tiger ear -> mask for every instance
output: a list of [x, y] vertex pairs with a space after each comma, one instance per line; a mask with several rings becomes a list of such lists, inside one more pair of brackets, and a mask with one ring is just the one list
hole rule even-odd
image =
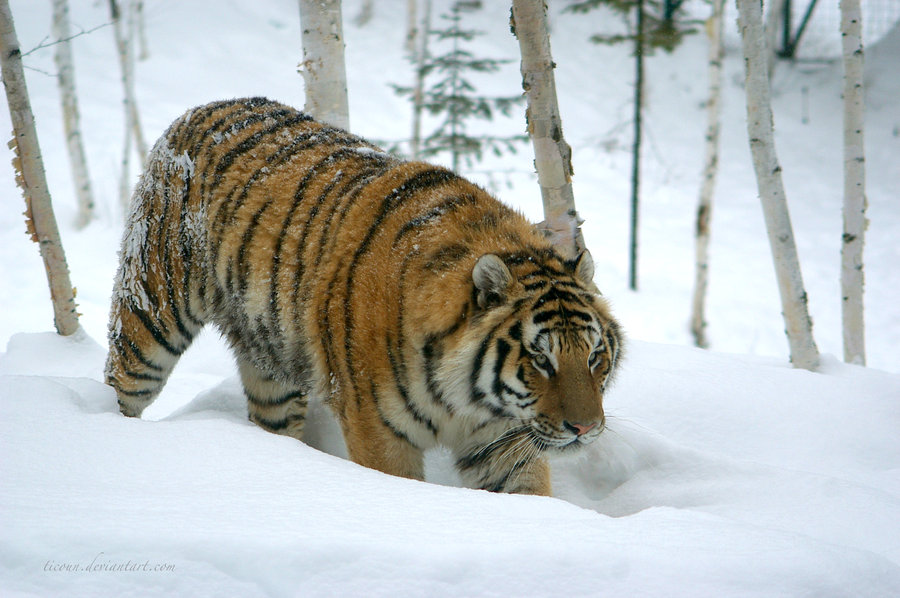
[[477, 303], [480, 308], [485, 309], [504, 303], [508, 289], [512, 282], [512, 275], [503, 261], [497, 256], [493, 254], [485, 254], [478, 259], [473, 269], [472, 276], [477, 292]]
[[595, 271], [593, 259], [589, 251], [584, 249], [574, 261], [574, 265], [572, 269], [574, 275], [583, 283], [587, 286], [591, 286], [593, 283], [594, 273]]

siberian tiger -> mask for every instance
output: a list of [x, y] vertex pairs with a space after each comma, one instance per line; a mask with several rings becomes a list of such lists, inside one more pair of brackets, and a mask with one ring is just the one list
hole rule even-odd
[[619, 328], [592, 281], [594, 265], [588, 252], [566, 262], [523, 216], [448, 169], [394, 158], [359, 137], [323, 124], [287, 106], [261, 98], [215, 102], [191, 110], [175, 121], [155, 146], [135, 192], [122, 244], [112, 300], [106, 382], [116, 390], [121, 413], [136, 417], [156, 398], [177, 360], [205, 324], [215, 324], [234, 348], [251, 420], [266, 430], [301, 439], [309, 394], [325, 397], [339, 419], [350, 458], [359, 464], [407, 478], [423, 479], [423, 450], [440, 444], [450, 448], [464, 484], [499, 492], [551, 494], [546, 453], [575, 451], [597, 438], [605, 428], [602, 395], [614, 373], [622, 341]]

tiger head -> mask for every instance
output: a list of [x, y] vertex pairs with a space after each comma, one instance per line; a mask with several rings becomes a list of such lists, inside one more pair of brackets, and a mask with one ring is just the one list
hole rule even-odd
[[564, 261], [553, 252], [543, 259], [533, 256], [514, 256], [503, 259], [491, 253], [478, 259], [471, 273], [480, 324], [487, 336], [476, 354], [471, 378], [473, 398], [492, 410], [496, 416], [519, 420], [518, 427], [541, 449], [547, 451], [567, 451], [585, 446], [599, 436], [605, 428], [603, 395], [615, 372], [621, 343], [619, 328], [593, 283], [594, 264], [587, 250], [573, 261]]

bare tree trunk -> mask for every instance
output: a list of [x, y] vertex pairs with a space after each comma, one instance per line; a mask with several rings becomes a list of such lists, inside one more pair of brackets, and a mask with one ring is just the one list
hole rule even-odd
[[644, 48], [644, 0], [638, 0], [636, 5], [637, 15], [637, 23], [635, 37], [635, 73], [634, 106], [634, 135], [632, 157], [632, 177], [630, 217], [629, 289], [637, 290], [638, 231], [640, 169], [640, 159], [643, 94], [644, 82], [643, 70]]
[[863, 81], [864, 53], [862, 41], [862, 17], [859, 0], [840, 0], [844, 74], [843, 91], [844, 115], [844, 182], [842, 264], [841, 273], [843, 339], [844, 361], [865, 366], [865, 344], [863, 294], [864, 283], [863, 254], [867, 203], [865, 191], [864, 116], [864, 86]]
[[64, 129], [71, 171], [76, 192], [78, 211], [75, 227], [84, 228], [94, 216], [94, 202], [81, 135], [79, 109], [75, 90], [74, 69], [70, 42], [69, 9], [67, 0], [53, 0], [53, 34], [57, 41], [55, 48], [54, 57], [57, 73], [57, 81], [60, 92]]
[[575, 258], [585, 247], [580, 226], [582, 222], [576, 211], [571, 182], [573, 171], [571, 163], [571, 147], [564, 141], [557, 100], [547, 21], [547, 9], [543, 0], [512, 0], [512, 29], [519, 42], [523, 85], [527, 97], [526, 122], [535, 152], [535, 162], [542, 198], [545, 219], [542, 225], [556, 248], [567, 258]]
[[785, 0], [772, 0], [766, 3], [767, 8], [765, 25], [766, 43], [767, 70], [769, 79], [771, 81], [777, 61], [777, 37], [784, 18], [784, 4]]
[[707, 23], [707, 31], [709, 38], [708, 70], [709, 82], [709, 94], [707, 102], [707, 119], [705, 160], [699, 197], [696, 221], [696, 266], [691, 321], [691, 330], [697, 347], [707, 347], [705, 306], [708, 282], [708, 252], [715, 185], [718, 168], [722, 63], [724, 53], [723, 18], [725, 0], [713, 0], [712, 14]]
[[748, 132], [758, 187], [777, 277], [791, 359], [793, 366], [813, 370], [818, 366], [819, 356], [812, 334], [812, 323], [808, 312], [807, 297], [804, 287], [779, 165], [775, 151], [773, 125], [760, 0], [737, 0], [744, 58], [745, 58], [748, 125]]
[[305, 111], [318, 120], [345, 129], [349, 129], [349, 114], [340, 0], [299, 0], [300, 16], [302, 30], [303, 60], [301, 71], [304, 79], [306, 98]]
[[417, 37], [415, 41], [415, 79], [413, 89], [413, 109], [412, 132], [410, 146], [411, 159], [418, 160], [421, 152], [421, 126], [424, 98], [423, 94], [424, 86], [424, 66], [427, 59], [428, 47], [428, 33], [430, 28], [431, 8], [432, 0], [423, 0], [422, 14], [421, 19], [417, 27]]
[[149, 47], [146, 36], [146, 25], [143, 0], [132, 0], [132, 10], [135, 17], [139, 48], [138, 60], [143, 61], [149, 59]]
[[406, 35], [404, 45], [404, 50], [410, 54], [414, 55], [417, 50], [417, 45], [418, 35], [422, 32], [417, 14], [418, 0], [407, 0], [406, 21]]
[[126, 211], [130, 200], [130, 179], [129, 175], [130, 153], [133, 138], [135, 144], [135, 148], [142, 164], [146, 157], [148, 150], [141, 128], [134, 87], [134, 78], [133, 74], [134, 60], [131, 46], [133, 37], [134, 25], [133, 16], [129, 13], [124, 24], [122, 11], [118, 0], [109, 0], [110, 11], [119, 61], [124, 94], [123, 101], [125, 116], [125, 145], [123, 157], [123, 168], [120, 181], [120, 200]]
[[14, 165], [17, 183], [22, 189], [26, 204], [26, 225], [33, 241], [37, 242], [46, 270], [54, 312], [55, 326], [60, 335], [72, 335], [78, 328], [78, 316], [74, 299], [74, 293], [50, 198], [21, 60], [21, 54], [12, 16], [7, 0], [0, 0], [0, 66], [15, 136], [9, 145], [15, 152]]

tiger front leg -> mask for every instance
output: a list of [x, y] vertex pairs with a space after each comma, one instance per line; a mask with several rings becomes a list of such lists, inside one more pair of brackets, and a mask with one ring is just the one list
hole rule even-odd
[[384, 420], [373, 402], [350, 400], [344, 402], [332, 399], [332, 404], [339, 419], [350, 459], [360, 465], [393, 475], [424, 481], [424, 456], [423, 451], [411, 443], [404, 433]]
[[512, 441], [507, 443], [492, 443], [485, 446], [477, 446], [457, 455], [456, 467], [463, 481], [467, 486], [495, 492], [552, 496], [549, 466], [545, 458], [537, 456], [529, 443]]
[[304, 392], [295, 386], [280, 381], [256, 366], [248, 359], [238, 355], [239, 371], [247, 400], [249, 419], [267, 431], [292, 437], [302, 441], [303, 431], [306, 417], [308, 401]]

